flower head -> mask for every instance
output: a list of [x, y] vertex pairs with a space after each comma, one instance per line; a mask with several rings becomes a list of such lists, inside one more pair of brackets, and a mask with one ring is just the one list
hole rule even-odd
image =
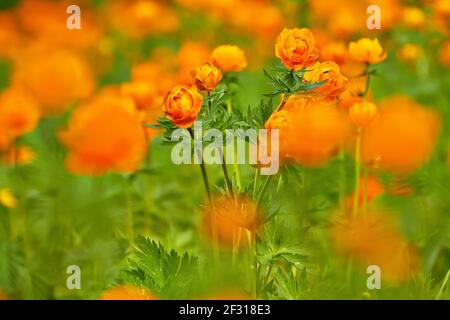
[[367, 127], [372, 123], [373, 123], [376, 118], [378, 114], [378, 109], [376, 105], [370, 102], [366, 101], [361, 101], [363, 102], [358, 102], [352, 105], [349, 110], [349, 116], [352, 122], [358, 127], [363, 129]]
[[355, 42], [351, 42], [349, 46], [349, 51], [350, 59], [356, 62], [370, 64], [376, 64], [386, 59], [388, 53], [383, 53], [383, 49], [377, 39], [372, 40], [367, 38], [363, 38]]
[[309, 29], [305, 28], [300, 29], [296, 28], [292, 29], [284, 29], [279, 36], [275, 48], [275, 53], [277, 57], [281, 59], [282, 63], [289, 69], [296, 71], [298, 71], [315, 63], [319, 57], [319, 52], [315, 45], [315, 40], [312, 33]]
[[192, 71], [193, 82], [199, 90], [209, 92], [213, 91], [217, 86], [220, 82], [222, 78], [222, 72], [214, 66], [208, 63], [206, 63]]
[[116, 172], [131, 172], [137, 169], [146, 152], [146, 147], [144, 131], [135, 112], [133, 102], [126, 99], [120, 99], [113, 95], [106, 94], [94, 100], [89, 104], [78, 107], [74, 112], [67, 128], [60, 133], [60, 138], [69, 151], [66, 161], [67, 169], [75, 174], [86, 175], [98, 175], [109, 171]]
[[221, 45], [213, 50], [212, 55], [211, 53], [212, 64], [218, 68], [219, 68], [225, 72], [234, 71], [240, 71], [244, 69], [247, 65], [247, 61], [243, 50], [237, 46], [233, 45]]
[[[243, 196], [241, 196], [235, 199], [229, 196], [222, 196], [214, 199], [214, 208], [207, 206], [203, 213], [202, 227], [207, 234], [212, 236], [211, 229], [213, 229], [220, 244], [224, 246], [232, 246], [236, 235], [241, 231], [247, 230], [252, 233], [256, 232], [256, 230], [260, 222], [259, 211], [255, 203], [249, 199]], [[243, 239], [238, 245], [244, 246], [248, 243]]]
[[331, 61], [327, 61], [322, 63], [318, 62], [311, 67], [311, 71], [305, 72], [304, 79], [312, 83], [324, 82], [321, 86], [314, 89], [312, 91], [319, 99], [332, 102], [336, 101], [340, 94], [344, 92], [348, 83], [348, 79], [341, 74], [339, 66], [335, 62]]
[[203, 101], [202, 95], [198, 92], [196, 88], [184, 86], [176, 86], [167, 94], [164, 100], [163, 109], [165, 115], [169, 119], [177, 126], [181, 128], [188, 128], [194, 123], [201, 109]]

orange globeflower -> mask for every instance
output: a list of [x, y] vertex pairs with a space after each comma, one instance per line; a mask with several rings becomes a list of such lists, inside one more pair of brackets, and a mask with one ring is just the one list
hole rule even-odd
[[11, 87], [0, 95], [0, 126], [1, 130], [0, 135], [0, 149], [5, 149], [15, 139], [20, 136], [33, 130], [39, 121], [40, 115], [38, 107], [34, 100], [22, 89], [18, 87]]
[[369, 265], [377, 265], [381, 268], [383, 276], [383, 280], [395, 284], [406, 281], [417, 271], [418, 259], [414, 251], [403, 238], [395, 221], [386, 213], [375, 211], [373, 209], [363, 214], [361, 213], [355, 216], [340, 216], [336, 218], [336, 221], [331, 230], [331, 240], [335, 246], [338, 252], [348, 257], [352, 256], [360, 264], [365, 268]]
[[326, 42], [321, 48], [320, 46], [320, 60], [322, 61], [326, 61], [330, 60], [336, 63], [340, 66], [344, 65], [347, 59], [348, 55], [348, 49], [344, 41], [341, 42], [331, 41], [330, 42]]
[[[385, 193], [385, 189], [383, 185], [376, 176], [372, 175], [367, 175], [367, 188], [368, 189], [364, 190], [365, 179], [362, 175], [359, 180], [360, 189], [359, 187], [358, 200], [359, 204], [362, 208], [364, 201], [364, 195], [368, 204], [373, 200]], [[349, 208], [353, 208], [354, 195], [354, 191], [347, 199], [347, 205]]]
[[[94, 14], [88, 3], [83, 3], [81, 29], [68, 29], [66, 23], [68, 16], [66, 11], [70, 4], [77, 4], [66, 0], [62, 1], [42, 0], [22, 0], [16, 9], [17, 16], [20, 23], [20, 27], [35, 39], [39, 38], [49, 42], [75, 48], [85, 49], [93, 46], [101, 40], [102, 32], [99, 21]], [[80, 1], [76, 2], [81, 6]]]
[[315, 40], [312, 33], [309, 29], [305, 28], [300, 29], [296, 28], [292, 29], [284, 29], [280, 34], [277, 40], [275, 51], [276, 56], [281, 59], [282, 63], [286, 66], [286, 68], [298, 71], [315, 63], [319, 57], [319, 52], [315, 45]]
[[167, 118], [173, 122], [177, 126], [181, 128], [189, 128], [195, 121], [202, 107], [203, 99], [202, 95], [197, 90], [197, 89], [184, 86], [176, 86], [165, 97], [163, 105], [163, 111]]
[[450, 41], [448, 41], [443, 43], [439, 51], [439, 60], [442, 65], [446, 67], [450, 67]]
[[405, 96], [394, 96], [386, 99], [379, 104], [379, 116], [372, 125], [365, 130], [362, 138], [361, 155], [363, 162], [368, 163], [376, 162], [379, 168], [387, 172], [406, 174], [410, 173], [418, 169], [429, 160], [432, 155], [440, 131], [441, 123], [440, 116], [432, 109], [423, 107], [413, 100]]
[[103, 96], [87, 105], [78, 107], [73, 114], [68, 126], [60, 135], [61, 140], [69, 150], [66, 160], [66, 165], [71, 172], [82, 175], [98, 175], [109, 171], [116, 172], [130, 172], [135, 171], [145, 155], [146, 145], [144, 131], [134, 111], [132, 102], [114, 97]]
[[[213, 228], [220, 245], [232, 247], [233, 243], [235, 239], [235, 245], [240, 246], [247, 246], [248, 244], [246, 233], [247, 232], [254, 234], [260, 222], [259, 212], [254, 202], [244, 196], [240, 196], [235, 199], [229, 196], [221, 196], [214, 199], [214, 210], [208, 205], [203, 212], [202, 221], [202, 228], [210, 237]], [[214, 225], [212, 225], [211, 216], [213, 216], [214, 221]]]
[[414, 62], [416, 61], [424, 55], [424, 52], [422, 48], [418, 45], [410, 43], [407, 43], [400, 48], [397, 55], [400, 61], [401, 60], [407, 62]]
[[341, 74], [339, 66], [335, 62], [331, 61], [327, 61], [322, 63], [318, 62], [311, 67], [311, 71], [305, 72], [304, 79], [312, 83], [324, 81], [324, 83], [319, 87], [312, 90], [313, 93], [319, 97], [317, 98], [327, 101], [332, 102], [336, 101], [338, 96], [345, 91], [348, 79]]
[[211, 55], [212, 63], [215, 67], [219, 68], [225, 72], [234, 71], [240, 71], [244, 69], [247, 65], [247, 61], [243, 50], [237, 46], [233, 45], [221, 45], [214, 49]]
[[416, 7], [407, 7], [403, 9], [403, 23], [406, 27], [416, 29], [420, 29], [424, 27], [426, 22], [426, 18], [424, 13], [420, 8]]
[[196, 69], [192, 71], [192, 75], [194, 83], [199, 90], [209, 92], [214, 91], [217, 86], [220, 82], [222, 78], [222, 74], [220, 70], [208, 63], [206, 63]]
[[383, 49], [377, 38], [373, 40], [367, 38], [363, 38], [355, 42], [350, 42], [349, 49], [349, 55], [352, 60], [356, 62], [370, 64], [375, 64], [380, 62], [386, 59], [388, 53], [383, 53]]
[[192, 78], [191, 74], [192, 70], [199, 66], [204, 64], [210, 60], [211, 53], [209, 48], [205, 44], [201, 43], [187, 41], [183, 43], [178, 52], [176, 61], [178, 65], [178, 70], [177, 79], [179, 83], [192, 85]]
[[35, 153], [30, 147], [26, 146], [13, 146], [8, 149], [5, 153], [0, 156], [0, 163], [8, 165], [23, 165], [30, 164], [36, 157]]
[[376, 105], [370, 102], [366, 101], [362, 101], [354, 104], [350, 107], [349, 112], [349, 116], [352, 122], [358, 127], [362, 129], [367, 128], [370, 124], [374, 122], [378, 114], [378, 109]]
[[103, 292], [99, 300], [157, 300], [157, 297], [152, 294], [149, 290], [129, 285], [120, 285], [122, 286], [117, 286], [109, 289]]
[[143, 81], [136, 81], [128, 83], [122, 84], [121, 89], [121, 93], [126, 96], [130, 97], [134, 102], [138, 110], [144, 110], [148, 109], [153, 106], [154, 106], [157, 95], [156, 89], [152, 83]]
[[280, 134], [283, 138], [280, 141], [280, 154], [284, 157], [288, 158], [302, 165], [316, 167], [326, 164], [329, 159], [334, 156], [345, 143], [349, 137], [350, 133], [350, 127], [348, 119], [344, 112], [333, 105], [305, 99], [295, 99], [295, 97], [291, 97], [286, 105], [284, 110], [288, 110], [291, 119], [288, 126], [280, 130]]
[[13, 80], [27, 88], [39, 103], [43, 114], [56, 113], [62, 111], [66, 108], [70, 102], [89, 97], [94, 89], [94, 80], [90, 69], [83, 59], [71, 52], [64, 49], [51, 48], [39, 45], [29, 50], [23, 56], [19, 58]]

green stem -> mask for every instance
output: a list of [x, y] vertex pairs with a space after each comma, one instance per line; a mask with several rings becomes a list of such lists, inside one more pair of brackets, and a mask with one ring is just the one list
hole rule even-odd
[[437, 295], [436, 296], [435, 300], [440, 300], [444, 289], [450, 278], [450, 268], [446, 275], [443, 282]]
[[130, 243], [133, 244], [134, 242], [134, 224], [133, 211], [131, 195], [131, 190], [130, 180], [129, 182], [127, 178], [126, 184], [127, 183], [125, 194], [126, 198], [127, 214], [127, 232], [129, 239]]
[[259, 168], [255, 170], [254, 180], [253, 183], [252, 198], [255, 199], [256, 197], [256, 192], [257, 186], [260, 170]]
[[228, 173], [227, 166], [225, 162], [225, 158], [221, 147], [219, 150], [222, 161], [221, 164], [222, 169], [226, 185], [230, 196], [234, 198], [234, 195], [232, 183]]
[[370, 87], [370, 81], [371, 79], [369, 69], [370, 64], [367, 64], [365, 73], [367, 78], [365, 88], [363, 95], [364, 100], [365, 100], [369, 91]]
[[[199, 160], [203, 183], [206, 191], [209, 205], [211, 209], [210, 212], [211, 234], [212, 235], [213, 247], [214, 255], [217, 262], [218, 258], [218, 245], [217, 236], [215, 228], [216, 222], [215, 211], [215, 207], [211, 192], [210, 187], [208, 176], [204, 162], [200, 153], [198, 151], [196, 155]], [[192, 128], [187, 128], [192, 138], [195, 139], [194, 133]]]
[[259, 195], [256, 205], [257, 205], [257, 208], [259, 208], [264, 197], [268, 188], [268, 187], [274, 176], [275, 175], [270, 175], [266, 180], [264, 183], [263, 187], [260, 194]]
[[355, 186], [354, 190], [353, 209], [353, 215], [356, 215], [358, 211], [359, 207], [359, 198], [360, 182], [359, 184], [360, 178], [361, 163], [360, 159], [361, 139], [361, 132], [358, 132], [356, 139], [355, 158]]

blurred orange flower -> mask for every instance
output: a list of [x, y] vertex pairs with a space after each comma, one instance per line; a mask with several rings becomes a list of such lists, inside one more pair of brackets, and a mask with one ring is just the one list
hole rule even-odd
[[10, 87], [0, 95], [0, 128], [2, 128], [0, 134], [0, 149], [6, 149], [16, 138], [33, 130], [36, 126], [40, 117], [39, 107], [26, 91], [18, 87]]
[[163, 111], [167, 118], [171, 120], [175, 125], [181, 128], [189, 128], [195, 121], [202, 107], [203, 99], [202, 95], [194, 87], [180, 86], [176, 86], [165, 97], [163, 105]]
[[[247, 246], [248, 244], [244, 231], [254, 234], [260, 222], [259, 212], [254, 202], [244, 196], [240, 196], [235, 199], [229, 196], [221, 196], [214, 199], [214, 210], [209, 205], [204, 209], [202, 217], [202, 229], [211, 237], [211, 230], [213, 228], [220, 244], [224, 246], [233, 246], [233, 240], [236, 246]], [[213, 225], [211, 221], [211, 215], [215, 221]]]
[[383, 49], [377, 38], [373, 40], [367, 38], [363, 38], [355, 42], [350, 42], [349, 49], [349, 55], [352, 60], [356, 62], [370, 64], [375, 64], [380, 62], [386, 59], [387, 53], [383, 53]]
[[349, 117], [353, 124], [359, 128], [364, 129], [371, 125], [375, 120], [378, 115], [378, 110], [377, 106], [373, 103], [366, 101], [361, 101], [363, 102], [358, 102], [352, 105], [349, 110]]
[[221, 45], [214, 49], [211, 55], [212, 63], [215, 67], [219, 68], [225, 72], [234, 71], [240, 71], [244, 69], [247, 65], [247, 61], [243, 50], [237, 46], [233, 45]]
[[424, 13], [420, 8], [416, 7], [407, 7], [403, 8], [403, 18], [402, 16], [403, 23], [406, 27], [414, 29], [421, 29], [425, 26], [426, 22], [426, 18]]
[[358, 263], [365, 268], [370, 265], [378, 265], [382, 272], [382, 279], [390, 283], [395, 284], [408, 280], [417, 270], [418, 262], [418, 258], [414, 250], [407, 243], [403, 238], [394, 219], [384, 212], [373, 211], [373, 209], [364, 214], [359, 214], [355, 216], [338, 216], [331, 230], [331, 239], [339, 253], [354, 257]]
[[313, 65], [319, 58], [319, 52], [315, 45], [315, 40], [313, 34], [309, 29], [305, 28], [300, 29], [296, 28], [292, 29], [284, 29], [278, 37], [275, 49], [276, 56], [281, 59], [282, 63], [289, 69], [296, 71], [298, 71], [306, 67]]
[[157, 300], [157, 297], [152, 294], [149, 290], [129, 285], [120, 285], [122, 286], [117, 286], [104, 291], [99, 299], [102, 300]]
[[410, 98], [403, 96], [393, 96], [382, 101], [379, 105], [379, 116], [373, 124], [365, 130], [362, 139], [362, 143], [361, 154], [363, 162], [368, 163], [376, 162], [380, 169], [390, 172], [397, 173], [410, 173], [418, 169], [429, 160], [432, 155], [438, 136], [440, 132], [441, 122], [440, 116], [433, 110], [422, 106]]
[[348, 49], [344, 41], [327, 41], [324, 45], [319, 48], [320, 52], [320, 61], [322, 62], [330, 60], [341, 66], [345, 63], [348, 57]]
[[103, 34], [103, 30], [97, 22], [98, 20], [87, 3], [83, 3], [82, 8], [82, 16], [81, 29], [70, 29], [66, 27], [66, 22], [68, 15], [65, 10], [75, 1], [24, 0], [22, 0], [16, 10], [19, 21], [22, 28], [36, 39], [42, 40], [67, 47], [79, 49], [86, 49], [95, 45], [101, 38]]
[[199, 67], [192, 71], [193, 82], [200, 91], [204, 91], [209, 92], [216, 90], [215, 89], [222, 79], [222, 75], [221, 71], [212, 65], [208, 63]]
[[443, 43], [439, 50], [439, 60], [442, 65], [448, 67], [450, 67], [450, 41], [447, 41]]
[[191, 71], [195, 68], [206, 63], [210, 60], [210, 49], [205, 45], [206, 44], [188, 41], [183, 43], [179, 50], [177, 55], [178, 71], [178, 82], [182, 84], [188, 85], [192, 85]]
[[407, 62], [414, 62], [416, 61], [424, 55], [424, 52], [422, 48], [418, 45], [411, 43], [407, 43], [400, 48], [397, 55], [400, 61], [401, 60]]
[[12, 146], [6, 151], [0, 155], [0, 162], [7, 165], [24, 165], [29, 164], [36, 158], [36, 154], [30, 147], [26, 146]]
[[18, 24], [14, 15], [12, 15], [10, 11], [0, 11], [0, 57], [2, 58], [13, 59], [17, 54], [21, 48], [23, 44], [23, 37], [18, 27]]
[[109, 171], [118, 172], [130, 172], [135, 171], [145, 155], [146, 149], [146, 143], [143, 129], [135, 112], [133, 102], [105, 94], [86, 105], [78, 107], [74, 112], [67, 128], [60, 133], [60, 139], [69, 151], [66, 161], [67, 169], [75, 174], [86, 175], [98, 175]]
[[87, 98], [91, 95], [94, 89], [94, 79], [89, 67], [83, 59], [74, 53], [63, 49], [59, 49], [47, 46], [44, 44], [39, 44], [33, 47], [20, 57], [13, 77], [13, 81], [22, 85], [32, 93], [35, 99], [39, 102], [42, 112], [45, 114], [57, 113], [67, 108], [69, 103], [79, 99]]
[[331, 61], [321, 62], [317, 62], [309, 68], [309, 71], [304, 74], [304, 79], [312, 83], [324, 82], [320, 87], [316, 88], [311, 91], [316, 98], [329, 102], [334, 102], [340, 94], [344, 92], [348, 83], [348, 79], [341, 74], [339, 66], [335, 62]]
[[323, 165], [341, 149], [349, 137], [350, 133], [350, 124], [348, 118], [344, 112], [333, 105], [310, 100], [291, 97], [283, 110], [288, 111], [291, 119], [287, 127], [280, 129], [280, 155], [302, 165], [315, 167]]
[[142, 38], [153, 34], [175, 32], [179, 26], [179, 21], [177, 15], [167, 6], [162, 2], [150, 0], [116, 0], [114, 1], [108, 1], [107, 3], [105, 16], [109, 18], [113, 27], [127, 36], [134, 38]]

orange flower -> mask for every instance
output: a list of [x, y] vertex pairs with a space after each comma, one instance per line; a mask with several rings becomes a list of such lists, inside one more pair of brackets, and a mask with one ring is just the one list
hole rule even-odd
[[106, 9], [109, 11], [104, 15], [109, 18], [113, 26], [118, 30], [127, 36], [135, 38], [142, 38], [154, 34], [172, 32], [176, 31], [179, 26], [179, 20], [175, 13], [167, 6], [163, 2], [144, 0], [117, 0], [115, 1], [110, 1], [106, 3]]
[[443, 43], [439, 51], [439, 60], [442, 65], [448, 67], [450, 67], [450, 41], [448, 41]]
[[285, 128], [290, 125], [291, 121], [289, 113], [287, 110], [281, 110], [279, 111], [275, 111], [270, 117], [265, 124], [265, 128], [268, 130], [275, 129], [280, 129]]
[[379, 116], [372, 125], [365, 130], [362, 139], [361, 154], [362, 160], [366, 163], [376, 162], [380, 169], [394, 173], [410, 173], [418, 169], [429, 160], [432, 155], [440, 130], [441, 124], [440, 116], [432, 109], [423, 107], [413, 100], [404, 96], [395, 96], [386, 99], [380, 103]]
[[100, 300], [158, 300], [149, 290], [129, 285], [120, 285], [122, 286], [117, 286], [107, 290], [101, 294]]
[[[383, 184], [378, 180], [376, 176], [372, 175], [368, 175], [367, 180], [366, 200], [368, 204], [373, 200], [380, 196], [384, 194], [385, 190]], [[358, 201], [360, 206], [362, 206], [364, 202], [364, 177], [361, 176], [359, 181], [360, 189], [359, 187]], [[353, 192], [347, 199], [347, 204], [350, 209], [353, 205], [354, 196]]]
[[335, 246], [338, 252], [349, 257], [352, 256], [365, 268], [370, 265], [378, 265], [382, 272], [382, 279], [390, 283], [396, 284], [408, 280], [417, 270], [417, 265], [418, 259], [414, 251], [403, 238], [394, 220], [387, 214], [380, 212], [368, 211], [367, 213], [354, 216], [338, 216], [331, 230], [331, 240]]
[[383, 53], [383, 49], [377, 39], [372, 40], [367, 38], [363, 38], [355, 42], [350, 42], [349, 49], [350, 60], [351, 59], [356, 62], [370, 64], [375, 64], [380, 62], [386, 59], [388, 53]]
[[414, 29], [420, 29], [424, 27], [426, 22], [426, 18], [423, 12], [420, 8], [414, 7], [407, 7], [403, 9], [403, 23], [406, 27]]
[[163, 107], [164, 114], [177, 126], [181, 128], [188, 128], [194, 123], [202, 107], [203, 98], [199, 92], [195, 88], [191, 88], [184, 86], [175, 86], [166, 96], [164, 100]]
[[0, 162], [5, 164], [8, 165], [23, 165], [30, 164], [36, 157], [35, 153], [34, 152], [30, 147], [26, 146], [19, 146], [17, 147], [13, 146], [8, 149], [5, 153], [0, 156]]
[[35, 39], [39, 39], [60, 45], [76, 48], [86, 49], [93, 46], [99, 42], [102, 35], [100, 24], [87, 3], [83, 3], [82, 8], [82, 16], [81, 29], [67, 29], [66, 22], [69, 15], [65, 12], [70, 4], [77, 4], [70, 1], [29, 0], [22, 0], [16, 10], [20, 25], [23, 29]]
[[325, 43], [323, 47], [320, 48], [320, 57], [321, 61], [326, 61], [330, 60], [336, 63], [340, 66], [341, 66], [346, 62], [348, 55], [348, 49], [345, 43], [343, 42], [330, 41]]
[[178, 70], [178, 74], [177, 78], [179, 83], [187, 85], [192, 85], [192, 78], [191, 74], [192, 70], [199, 66], [204, 64], [210, 60], [211, 53], [209, 48], [205, 45], [201, 43], [187, 41], [183, 43], [178, 52], [177, 57]]
[[219, 68], [225, 72], [234, 71], [241, 71], [247, 66], [247, 62], [244, 51], [237, 46], [233, 45], [221, 45], [214, 49], [211, 55], [212, 64], [218, 68]]
[[134, 82], [126, 83], [121, 86], [121, 93], [126, 96], [130, 97], [134, 102], [138, 110], [145, 110], [150, 108], [155, 105], [155, 100], [157, 96], [156, 88], [149, 82], [141, 81], [136, 81]]
[[299, 29], [295, 28], [293, 29], [284, 29], [280, 34], [277, 40], [275, 51], [276, 56], [281, 59], [286, 68], [296, 71], [300, 70], [313, 64], [319, 59], [319, 52], [315, 45], [315, 40], [312, 33], [309, 29], [305, 28]]
[[[363, 102], [362, 96], [365, 90], [367, 79], [364, 75], [363, 77], [359, 77], [351, 78], [349, 82], [345, 91], [341, 94], [339, 102], [339, 107], [346, 108], [344, 109], [350, 108], [353, 104]], [[369, 91], [366, 98], [371, 101], [372, 96], [370, 90]]]
[[22, 89], [18, 87], [11, 87], [0, 95], [0, 128], [2, 128], [0, 134], [0, 149], [5, 149], [15, 139], [20, 136], [33, 130], [36, 126], [39, 120], [40, 116], [39, 110], [37, 105], [31, 97]]
[[130, 172], [135, 171], [145, 155], [146, 145], [144, 131], [134, 111], [133, 102], [106, 95], [96, 99], [89, 104], [77, 108], [73, 114], [67, 129], [60, 133], [60, 138], [69, 150], [66, 162], [69, 171], [82, 175], [95, 175], [102, 174], [108, 171], [119, 172]]
[[378, 109], [376, 105], [370, 102], [366, 101], [362, 101], [354, 104], [350, 107], [349, 112], [349, 116], [352, 122], [358, 127], [364, 129], [374, 122], [378, 114]]
[[17, 54], [21, 48], [23, 44], [23, 38], [17, 25], [16, 20], [14, 15], [7, 11], [0, 11], [0, 57], [2, 58], [13, 59]]
[[209, 92], [214, 91], [217, 86], [220, 82], [222, 78], [222, 74], [220, 70], [208, 63], [203, 65], [192, 71], [192, 75], [194, 83], [199, 90]]
[[39, 102], [42, 112], [46, 114], [59, 112], [65, 109], [70, 102], [90, 96], [94, 88], [94, 80], [87, 64], [80, 57], [69, 51], [62, 49], [51, 48], [39, 45], [29, 50], [24, 56], [19, 59], [14, 77], [14, 81], [22, 85], [31, 92], [35, 99]]
[[410, 43], [407, 43], [400, 48], [397, 55], [400, 60], [407, 62], [414, 62], [416, 61], [423, 56], [424, 53], [422, 48], [418, 45]]
[[[224, 246], [233, 246], [233, 240], [237, 241], [236, 245], [243, 246], [249, 245], [248, 243], [245, 231], [252, 233], [255, 233], [260, 221], [259, 213], [255, 203], [249, 199], [243, 196], [241, 196], [236, 199], [232, 198], [229, 196], [221, 196], [214, 199], [214, 210], [208, 205], [203, 212], [202, 221], [202, 229], [211, 237], [211, 229], [214, 228], [215, 233], [220, 244]], [[212, 226], [211, 217], [213, 215], [214, 223]]]
[[302, 165], [315, 167], [323, 165], [338, 152], [348, 139], [350, 134], [350, 127], [348, 119], [343, 111], [338, 109], [333, 104], [326, 104], [305, 99], [298, 99], [291, 97], [286, 105], [284, 110], [289, 111], [291, 119], [287, 127], [280, 129], [280, 155]]
[[335, 62], [327, 61], [322, 63], [318, 62], [311, 67], [311, 71], [305, 72], [304, 79], [311, 83], [324, 82], [321, 86], [312, 90], [313, 93], [320, 99], [331, 102], [335, 102], [338, 96], [345, 91], [348, 79], [341, 74], [339, 66]]

